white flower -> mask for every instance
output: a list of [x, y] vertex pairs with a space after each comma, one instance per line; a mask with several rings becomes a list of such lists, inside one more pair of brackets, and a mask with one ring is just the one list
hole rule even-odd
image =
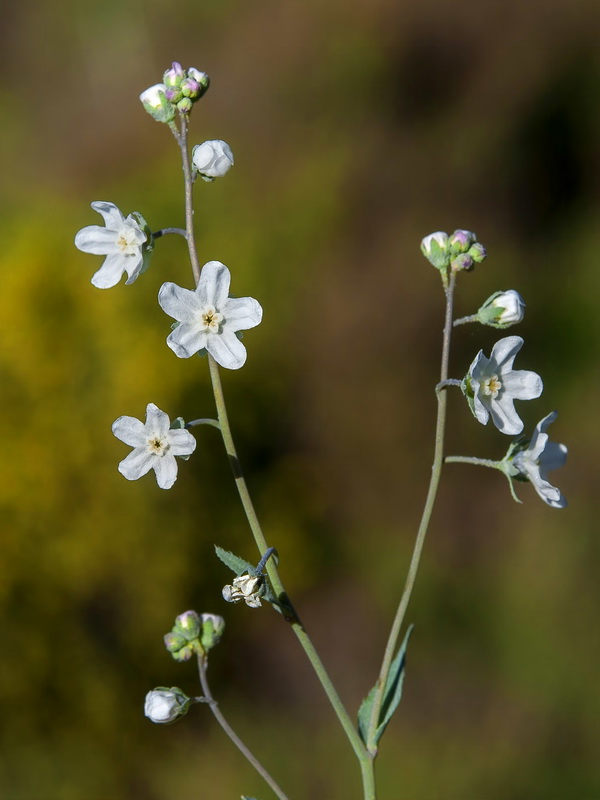
[[262, 578], [246, 574], [234, 578], [232, 585], [226, 585], [222, 591], [223, 596], [226, 601], [235, 603], [244, 600], [247, 605], [254, 608], [261, 606], [260, 591], [262, 584]]
[[547, 473], [563, 466], [567, 457], [567, 447], [563, 444], [550, 441], [546, 431], [548, 427], [557, 417], [557, 412], [552, 412], [539, 422], [536, 426], [532, 437], [525, 449], [519, 451], [511, 458], [512, 474], [522, 476], [531, 482], [539, 496], [549, 505], [554, 508], [564, 508], [568, 503], [559, 489], [553, 486], [547, 479]]
[[179, 717], [185, 714], [189, 708], [190, 702], [189, 698], [175, 686], [170, 689], [160, 687], [147, 693], [144, 706], [144, 713], [152, 722], [160, 724], [168, 724], [175, 721]]
[[207, 350], [219, 365], [229, 369], [238, 369], [245, 363], [247, 354], [244, 346], [235, 334], [239, 331], [250, 329], [258, 325], [262, 318], [262, 308], [256, 300], [250, 297], [228, 298], [231, 275], [227, 267], [218, 261], [211, 261], [204, 265], [196, 291], [182, 288], [172, 282], [164, 283], [159, 292], [158, 300], [162, 309], [180, 323], [167, 338], [167, 344], [179, 358], [187, 358], [202, 350]]
[[497, 429], [508, 435], [518, 435], [523, 429], [523, 423], [514, 408], [514, 399], [527, 400], [539, 397], [544, 389], [540, 376], [531, 371], [512, 369], [513, 361], [523, 344], [523, 338], [516, 336], [500, 339], [494, 346], [489, 359], [480, 351], [472, 363], [463, 384], [463, 391], [476, 418], [483, 424], [487, 424], [490, 414]]
[[515, 290], [508, 290], [495, 293], [486, 300], [477, 313], [478, 318], [481, 323], [499, 328], [505, 328], [518, 323], [523, 320], [525, 312], [525, 304], [523, 299], [519, 293]]
[[128, 416], [119, 417], [112, 425], [112, 432], [119, 439], [135, 449], [120, 463], [118, 468], [122, 475], [129, 480], [136, 480], [146, 474], [150, 469], [154, 469], [158, 485], [162, 489], [172, 488], [177, 476], [177, 464], [175, 456], [188, 456], [195, 451], [196, 441], [189, 431], [182, 429], [170, 429], [170, 417], [151, 402], [147, 407], [145, 424], [136, 418]]
[[109, 202], [96, 201], [91, 203], [92, 208], [101, 214], [105, 223], [105, 227], [94, 225], [83, 228], [75, 236], [75, 246], [83, 252], [107, 256], [101, 267], [91, 279], [92, 284], [98, 288], [111, 288], [119, 282], [124, 272], [128, 275], [127, 284], [134, 282], [144, 268], [144, 255], [151, 248], [143, 246], [149, 239], [140, 222], [146, 224], [140, 215], [139, 221], [131, 214], [125, 219], [117, 207]]
[[192, 165], [202, 177], [208, 180], [213, 180], [217, 177], [221, 177], [225, 175], [234, 163], [234, 159], [232, 151], [229, 145], [225, 142], [221, 140], [210, 140], [194, 147], [192, 151]]
[[143, 91], [140, 95], [140, 99], [143, 104], [153, 110], [159, 110], [162, 106], [162, 100], [161, 95], [165, 96], [167, 87], [164, 84], [160, 83], [154, 85]]

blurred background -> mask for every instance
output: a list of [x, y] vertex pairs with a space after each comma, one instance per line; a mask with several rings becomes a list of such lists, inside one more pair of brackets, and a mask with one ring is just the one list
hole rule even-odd
[[[515, 288], [528, 303], [517, 367], [540, 372], [546, 387], [541, 399], [517, 405], [528, 430], [552, 409], [561, 411], [550, 436], [569, 445], [568, 466], [553, 476], [570, 502], [564, 512], [547, 508], [528, 484], [519, 487], [523, 505], [513, 503], [502, 475], [457, 464], [446, 469], [407, 621], [414, 622], [402, 705], [382, 741], [378, 766], [381, 800], [588, 800], [599, 797], [598, 482], [600, 133], [600, 8], [593, 0], [475, 2], [366, 0], [178, 2], [36, 0], [4, 7], [0, 27], [1, 298], [0, 391], [2, 418], [0, 601], [2, 605], [0, 795], [11, 800], [221, 800], [270, 794], [200, 705], [174, 727], [153, 726], [142, 714], [144, 694], [160, 684], [199, 694], [193, 664], [175, 664], [161, 643], [176, 615], [189, 608], [223, 614], [227, 633], [211, 657], [211, 684], [223, 711], [294, 800], [359, 798], [360, 780], [354, 757], [293, 635], [275, 612], [224, 604], [220, 591], [231, 575], [213, 554], [214, 543], [254, 560], [256, 556], [218, 435], [212, 428], [196, 428], [198, 449], [168, 493], [157, 488], [153, 475], [129, 484], [116, 470], [129, 449], [111, 435], [110, 424], [122, 414], [143, 418], [147, 402], [188, 419], [215, 414], [205, 360], [179, 361], [163, 343], [171, 324], [155, 302], [162, 281], [193, 285], [183, 239], [159, 240], [150, 271], [132, 286], [99, 291], [88, 282], [103, 260], [74, 249], [74, 232], [102, 220], [88, 205], [97, 199], [142, 212], [153, 229], [184, 223], [180, 157], [168, 129], [147, 116], [137, 98], [175, 59], [210, 73], [213, 85], [192, 114], [191, 143], [222, 137], [234, 150], [236, 165], [223, 180], [195, 186], [200, 260], [220, 259], [233, 271], [233, 293], [256, 296], [265, 308], [264, 323], [246, 335], [247, 365], [222, 375], [235, 437], [267, 539], [280, 550], [282, 577], [352, 714], [375, 678], [405, 575], [430, 472], [443, 307], [439, 276], [418, 252], [421, 238], [434, 230], [473, 229], [488, 249], [489, 259], [459, 281], [456, 315], [471, 314], [492, 291]], [[450, 396], [447, 453], [501, 458], [510, 439], [474, 421], [459, 391]], [[450, 375], [461, 378], [480, 347], [488, 353], [501, 332], [467, 325], [455, 333]]]

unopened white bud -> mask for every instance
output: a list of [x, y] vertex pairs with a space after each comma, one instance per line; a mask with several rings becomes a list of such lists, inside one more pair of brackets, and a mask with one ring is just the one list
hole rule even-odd
[[146, 695], [144, 709], [145, 716], [149, 718], [152, 722], [159, 724], [168, 724], [187, 713], [190, 703], [190, 699], [177, 687], [173, 687], [169, 689], [165, 687], [160, 687], [151, 691]]
[[518, 323], [523, 320], [525, 311], [525, 304], [520, 294], [515, 290], [502, 291], [497, 292], [490, 296], [477, 312], [477, 317], [482, 324], [488, 325], [502, 329]]
[[210, 140], [194, 147], [192, 151], [192, 165], [200, 176], [207, 181], [211, 181], [226, 174], [234, 163], [234, 159], [232, 151], [228, 144], [221, 140]]

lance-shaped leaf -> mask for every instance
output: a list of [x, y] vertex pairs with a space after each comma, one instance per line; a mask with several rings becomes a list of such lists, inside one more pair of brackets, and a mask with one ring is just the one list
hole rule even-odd
[[[406, 659], [406, 651], [410, 635], [414, 626], [410, 625], [404, 639], [391, 665], [384, 691], [373, 744], [377, 744], [399, 704], [401, 699]], [[375, 700], [377, 686], [374, 686], [361, 704], [358, 714], [358, 723], [359, 733], [364, 743], [367, 744], [369, 728], [373, 706]]]
[[255, 576], [256, 574], [256, 569], [254, 565], [229, 551], [226, 551], [215, 544], [215, 551], [217, 556], [227, 567], [233, 571], [236, 576], [240, 576], [244, 573]]

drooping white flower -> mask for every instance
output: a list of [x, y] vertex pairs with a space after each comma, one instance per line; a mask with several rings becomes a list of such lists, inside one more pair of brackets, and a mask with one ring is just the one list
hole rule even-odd
[[232, 151], [229, 145], [225, 142], [221, 140], [210, 140], [195, 146], [192, 150], [192, 164], [196, 171], [206, 180], [211, 181], [226, 174], [234, 163], [234, 159]]
[[228, 297], [231, 276], [227, 267], [219, 261], [210, 261], [203, 267], [198, 285], [194, 292], [170, 282], [163, 284], [159, 292], [158, 300], [162, 309], [180, 323], [168, 336], [167, 344], [179, 358], [187, 358], [204, 349], [222, 366], [229, 369], [238, 369], [245, 363], [247, 355], [245, 347], [235, 334], [239, 331], [250, 329], [258, 325], [262, 318], [262, 308], [256, 300], [250, 297], [232, 298]]
[[525, 313], [525, 304], [521, 295], [515, 290], [509, 290], [496, 292], [487, 299], [477, 312], [477, 317], [482, 324], [490, 325], [497, 328], [505, 328], [518, 323], [523, 320]]
[[550, 483], [547, 479], [547, 473], [563, 466], [567, 457], [567, 447], [563, 444], [550, 441], [546, 431], [548, 427], [557, 417], [557, 412], [551, 412], [536, 425], [532, 438], [525, 447], [517, 452], [510, 460], [511, 472], [512, 476], [521, 476], [531, 482], [539, 496], [549, 505], [554, 508], [566, 508], [567, 502], [561, 491]]
[[184, 429], [170, 429], [170, 421], [168, 415], [152, 403], [148, 403], [145, 423], [134, 417], [122, 416], [113, 423], [112, 432], [119, 439], [135, 449], [119, 464], [118, 468], [122, 475], [129, 480], [137, 480], [151, 469], [155, 471], [158, 486], [163, 489], [170, 489], [176, 480], [178, 467], [175, 456], [188, 456], [195, 451], [196, 441], [190, 432]]
[[514, 408], [514, 400], [527, 400], [539, 397], [544, 389], [541, 377], [532, 371], [512, 369], [514, 359], [524, 343], [523, 338], [516, 336], [511, 336], [499, 340], [494, 346], [489, 359], [480, 351], [472, 363], [462, 385], [463, 390], [473, 413], [480, 423], [486, 425], [491, 414], [493, 422], [500, 431], [508, 435], [518, 435], [523, 429], [523, 423]]
[[255, 608], [261, 606], [260, 591], [262, 584], [262, 578], [247, 574], [235, 577], [231, 585], [226, 585], [222, 591], [223, 597], [226, 601], [235, 603], [244, 600], [247, 606]]
[[148, 257], [152, 247], [151, 236], [145, 220], [138, 213], [130, 214], [126, 219], [114, 203], [97, 201], [91, 203], [92, 208], [102, 215], [106, 227], [94, 225], [83, 228], [75, 236], [75, 246], [83, 252], [106, 256], [102, 265], [91, 279], [92, 284], [98, 288], [111, 288], [119, 282], [124, 272], [128, 277], [126, 284], [132, 284], [148, 264]]
[[169, 724], [185, 714], [189, 708], [190, 704], [190, 699], [177, 687], [173, 687], [169, 689], [165, 687], [160, 687], [147, 693], [144, 706], [144, 714], [153, 722], [159, 724]]

